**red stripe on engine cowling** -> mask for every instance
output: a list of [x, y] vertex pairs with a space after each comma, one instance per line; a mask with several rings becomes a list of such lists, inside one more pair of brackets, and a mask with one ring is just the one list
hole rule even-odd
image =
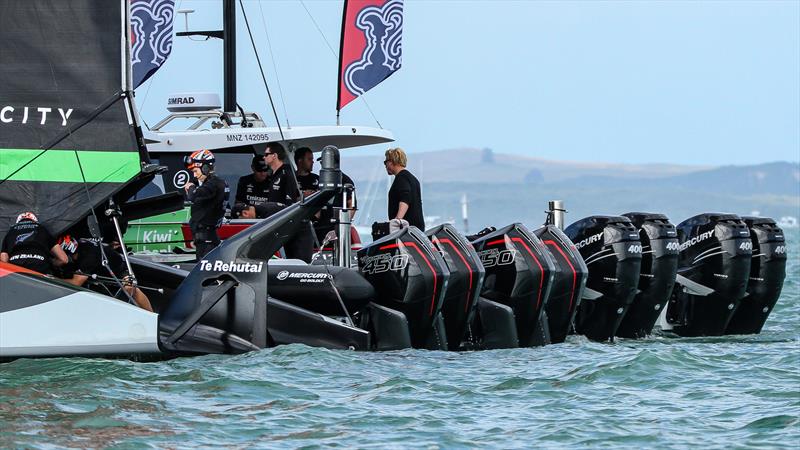
[[436, 240], [440, 242], [449, 244], [456, 252], [465, 265], [469, 272], [469, 287], [465, 304], [465, 311], [468, 311], [469, 302], [471, 295], [473, 280], [473, 272], [465, 258], [458, 248], [454, 244], [449, 238], [440, 239], [435, 237]]
[[[538, 290], [536, 307], [538, 308], [541, 302], [541, 296], [543, 284], [544, 274], [543, 268], [537, 257], [535, 255], [530, 249], [521, 237], [511, 237], [510, 240], [516, 242], [518, 242], [524, 246], [527, 251], [533, 258], [540, 270], [541, 275], [540, 280], [539, 290]], [[500, 239], [488, 242], [486, 245], [492, 245], [500, 243], [506, 244], [506, 238], [502, 238], [504, 239]]]
[[407, 246], [415, 248], [422, 257], [432, 272], [433, 276], [433, 291], [432, 301], [429, 314], [431, 317], [433, 313], [437, 291], [437, 274], [427, 257], [417, 245], [413, 242], [401, 242], [403, 241], [394, 244], [389, 244], [378, 248], [381, 250], [393, 248], [397, 248], [401, 246]]
[[577, 275], [574, 267], [571, 263], [569, 259], [560, 247], [555, 241], [551, 240], [542, 241], [547, 245], [551, 245], [555, 247], [562, 256], [569, 266], [572, 272], [573, 277], [572, 288], [571, 292], [570, 299], [569, 309], [571, 309], [573, 303], [575, 290], [576, 280]]

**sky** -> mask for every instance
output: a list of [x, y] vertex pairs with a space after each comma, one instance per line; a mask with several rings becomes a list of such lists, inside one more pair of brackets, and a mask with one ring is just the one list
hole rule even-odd
[[[776, 161], [800, 161], [800, 1], [521, 1], [405, 0], [402, 69], [341, 111], [343, 125], [381, 126], [393, 131], [398, 146], [412, 152], [471, 147], [548, 159], [592, 162], [736, 165]], [[282, 126], [334, 125], [342, 0], [244, 0], [244, 5]], [[176, 36], [169, 59], [156, 75], [138, 89], [136, 101], [143, 119], [150, 125], [166, 115], [166, 97], [172, 93], [206, 91], [222, 93], [222, 41], [197, 41]], [[272, 127], [275, 122], [238, 3], [238, 101], [245, 109], [261, 113]], [[220, 0], [176, 0], [177, 9], [193, 9], [188, 26], [193, 30], [222, 28]], [[174, 30], [184, 31], [184, 16], [178, 14]], [[384, 151], [384, 145], [364, 150], [368, 154]]]

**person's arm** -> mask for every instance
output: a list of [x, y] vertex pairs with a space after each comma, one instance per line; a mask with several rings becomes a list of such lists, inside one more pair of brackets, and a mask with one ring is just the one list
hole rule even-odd
[[405, 202], [401, 201], [398, 206], [398, 211], [395, 218], [398, 219], [403, 219], [409, 208], [409, 204]]
[[214, 183], [208, 182], [204, 182], [203, 184], [195, 189], [190, 189], [187, 193], [187, 197], [190, 201], [194, 202], [207, 200], [212, 199], [216, 196], [215, 188]]
[[237, 186], [235, 197], [235, 203], [246, 203], [246, 189], [244, 179], [246, 177], [240, 177], [238, 181]]
[[50, 251], [53, 256], [53, 264], [58, 267], [63, 266], [67, 264], [69, 260], [66, 254], [60, 245], [57, 244], [51, 247]]
[[64, 281], [75, 286], [82, 287], [88, 279], [89, 277], [83, 274], [79, 274], [75, 273], [71, 278], [62, 279]]
[[0, 262], [8, 263], [9, 259], [9, 254], [5, 252], [0, 252]]

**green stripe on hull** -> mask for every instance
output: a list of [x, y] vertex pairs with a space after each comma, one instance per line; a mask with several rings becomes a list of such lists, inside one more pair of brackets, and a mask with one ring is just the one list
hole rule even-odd
[[[139, 173], [141, 169], [138, 152], [102, 151], [77, 151], [77, 158], [75, 150], [60, 150], [52, 149], [44, 151], [37, 149], [0, 149], [0, 180], [47, 182], [83, 182], [80, 169], [82, 167], [86, 182], [93, 183], [109, 182], [116, 183], [123, 183], [128, 181]], [[77, 162], [80, 158], [80, 168]]]

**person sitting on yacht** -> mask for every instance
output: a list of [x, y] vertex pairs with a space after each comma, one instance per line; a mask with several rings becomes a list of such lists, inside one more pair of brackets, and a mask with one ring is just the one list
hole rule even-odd
[[[115, 278], [121, 281], [125, 292], [132, 297], [137, 306], [152, 312], [153, 310], [148, 297], [137, 287], [133, 285], [132, 279], [127, 272], [123, 256], [108, 244], [100, 243], [92, 239], [76, 239], [69, 235], [65, 235], [59, 241], [59, 247], [68, 257], [70, 262], [62, 268], [60, 277], [72, 285], [82, 287], [89, 279], [98, 277]], [[107, 261], [107, 266], [103, 264]]]
[[21, 267], [48, 275], [52, 274], [53, 266], [62, 266], [68, 262], [67, 256], [44, 226], [39, 223], [36, 215], [32, 212], [24, 212], [17, 217], [15, 225], [11, 227], [3, 240], [0, 250], [0, 261], [14, 264]]

